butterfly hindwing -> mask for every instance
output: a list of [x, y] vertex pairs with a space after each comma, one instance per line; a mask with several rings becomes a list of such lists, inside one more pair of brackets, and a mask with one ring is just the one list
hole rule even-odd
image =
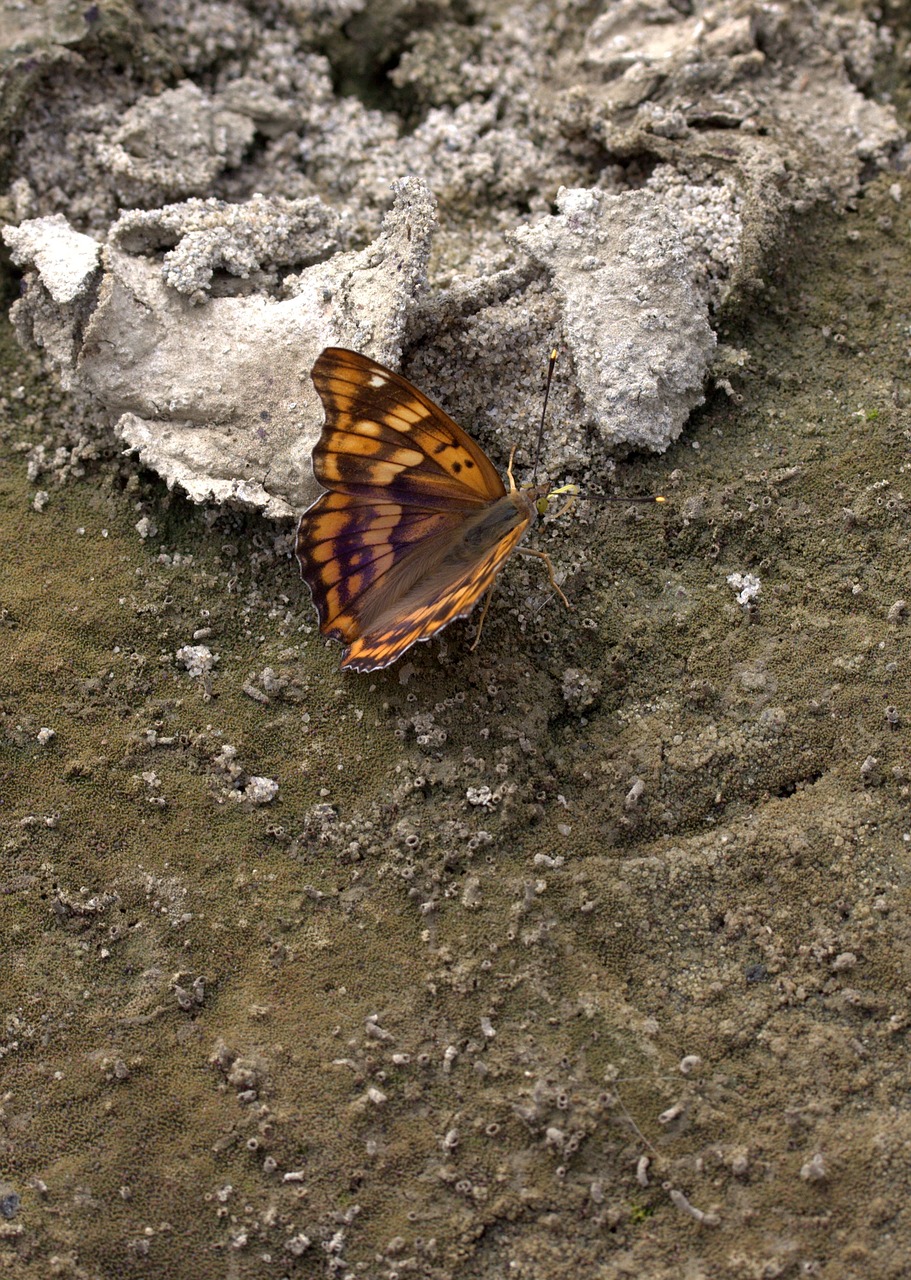
[[395, 661], [416, 642], [430, 639], [451, 622], [467, 616], [493, 583], [500, 569], [526, 532], [528, 525], [526, 521], [490, 550], [484, 559], [465, 573], [442, 593], [438, 591], [436, 583], [430, 583], [424, 591], [415, 592], [394, 617], [381, 620], [349, 642], [341, 663], [343, 669], [367, 671], [384, 668]]
[[296, 551], [324, 632], [349, 641], [358, 633], [358, 604], [369, 591], [382, 591], [382, 579], [407, 553], [436, 536], [451, 536], [460, 528], [461, 515], [406, 506], [394, 501], [366, 501], [345, 493], [331, 492], [323, 495], [308, 511], [299, 526]]

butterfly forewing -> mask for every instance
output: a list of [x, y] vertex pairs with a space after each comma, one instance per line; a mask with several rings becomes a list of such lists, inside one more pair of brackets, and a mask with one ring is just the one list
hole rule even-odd
[[321, 631], [348, 644], [341, 666], [367, 672], [389, 665], [418, 640], [428, 639], [456, 618], [466, 616], [491, 584], [535, 517], [534, 503], [509, 497], [497, 472], [480, 447], [439, 408], [401, 376], [355, 352], [329, 347], [318, 357], [311, 374], [325, 409], [326, 422], [313, 454], [314, 475], [326, 491], [301, 518], [295, 550], [319, 616]]
[[314, 475], [321, 485], [332, 490], [371, 497], [377, 488], [391, 490], [398, 501], [449, 511], [494, 500], [506, 493], [502, 481], [486, 455], [463, 430], [407, 380], [362, 355], [339, 348], [327, 348], [316, 361], [311, 374], [326, 411], [326, 424], [313, 455]]

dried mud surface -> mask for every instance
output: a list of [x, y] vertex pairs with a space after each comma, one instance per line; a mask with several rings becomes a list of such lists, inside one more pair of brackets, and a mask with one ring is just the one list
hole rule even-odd
[[[0, 1272], [21, 1277], [425, 1276], [440, 1277], [900, 1276], [911, 1251], [909, 1172], [908, 620], [909, 310], [908, 184], [883, 176], [844, 218], [818, 212], [797, 225], [761, 307], [721, 337], [752, 356], [732, 380], [738, 404], [718, 392], [664, 458], [629, 462], [617, 479], [629, 491], [664, 490], [665, 509], [576, 508], [537, 535], [566, 574], [572, 614], [551, 597], [532, 566], [510, 565], [476, 653], [464, 624], [388, 671], [354, 679], [336, 673], [337, 650], [319, 641], [282, 532], [252, 516], [211, 516], [87, 441], [75, 413], [4, 334], [2, 402], [0, 680], [3, 858], [0, 867]], [[70, 478], [37, 501], [25, 467], [36, 446], [72, 462]], [[175, 654], [203, 644], [219, 659], [195, 678]], [[762, 591], [747, 611], [727, 578], [756, 575]], [[251, 803], [257, 777], [279, 782], [271, 803]], [[471, 388], [445, 401], [456, 418], [469, 416]]]
[[[499, 465], [533, 432], [548, 344], [563, 339], [543, 463], [553, 480], [669, 497], [664, 508], [580, 503], [537, 528], [574, 608], [565, 612], [536, 564], [509, 563], [476, 652], [471, 621], [371, 677], [338, 673], [339, 649], [322, 641], [291, 556], [292, 522], [192, 504], [123, 453], [88, 386], [69, 397], [0, 326], [0, 1274], [30, 1280], [321, 1278], [501, 1280], [904, 1276], [911, 1253], [909, 987], [911, 517], [904, 491], [911, 454], [911, 186], [901, 145], [908, 43], [903, 12], [746, 4], [481, 4], [289, 0], [261, 6], [106, 0], [87, 7], [5, 5], [0, 32], [0, 217], [12, 223], [58, 218], [99, 245], [116, 224], [205, 329], [222, 299], [279, 298], [314, 243], [316, 274], [340, 252], [370, 257], [400, 179], [427, 185], [426, 241], [396, 293], [380, 269], [375, 301], [396, 323], [354, 326], [472, 431]], [[603, 262], [567, 259], [559, 240], [585, 209], [643, 211], [655, 200], [673, 220], [718, 333], [717, 390], [664, 455], [608, 456], [619, 390], [649, 383], [632, 365], [623, 386], [601, 366], [620, 341], [601, 327], [600, 270], [636, 263], [605, 234]], [[62, 374], [84, 367], [83, 300], [63, 293], [63, 320], [41, 293], [20, 309]], [[250, 205], [292, 213], [291, 238], [251, 234]], [[285, 351], [295, 387], [326, 337], [318, 307], [311, 352]], [[140, 395], [111, 340], [108, 373]], [[652, 354], [626, 322], [621, 335], [644, 366]]]

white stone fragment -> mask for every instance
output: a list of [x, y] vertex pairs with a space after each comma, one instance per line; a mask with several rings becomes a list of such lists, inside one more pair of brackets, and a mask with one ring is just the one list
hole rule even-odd
[[828, 1177], [828, 1170], [826, 1161], [824, 1157], [821, 1153], [816, 1153], [812, 1158], [801, 1167], [800, 1174], [801, 1179], [805, 1181], [816, 1182], [826, 1181]]
[[3, 229], [3, 238], [10, 249], [12, 260], [17, 266], [36, 270], [51, 300], [60, 307], [74, 302], [92, 281], [100, 265], [102, 246], [91, 237], [77, 232], [60, 213], [24, 222], [17, 227], [8, 226]]
[[198, 678], [211, 672], [219, 660], [219, 655], [215, 654], [205, 645], [187, 645], [181, 647], [176, 653], [176, 658], [187, 670], [191, 677]]
[[279, 784], [276, 780], [260, 776], [250, 776], [241, 790], [228, 792], [234, 798], [260, 805], [270, 803], [275, 799], [279, 791]]
[[744, 574], [735, 572], [727, 576], [726, 583], [735, 591], [737, 603], [747, 609], [761, 594], [761, 581], [757, 576], [750, 573]]

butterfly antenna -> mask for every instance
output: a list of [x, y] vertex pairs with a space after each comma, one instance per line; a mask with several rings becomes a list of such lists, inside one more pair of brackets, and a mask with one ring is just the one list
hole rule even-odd
[[532, 486], [537, 483], [537, 470], [541, 451], [547, 405], [553, 377], [554, 369], [558, 356], [558, 351], [556, 347], [550, 352], [544, 401], [535, 452], [533, 469]]
[[589, 500], [613, 503], [655, 503], [659, 504], [669, 502], [664, 495], [651, 495], [635, 496], [623, 495], [615, 496], [591, 493], [580, 495]]

